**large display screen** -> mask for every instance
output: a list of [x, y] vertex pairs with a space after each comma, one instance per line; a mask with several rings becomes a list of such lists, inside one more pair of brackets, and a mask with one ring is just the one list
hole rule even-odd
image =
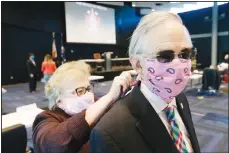
[[116, 44], [115, 20], [115, 16], [114, 9], [101, 6], [88, 3], [80, 2], [65, 2], [65, 6], [66, 34], [66, 41], [69, 43], [88, 43], [109, 44]]

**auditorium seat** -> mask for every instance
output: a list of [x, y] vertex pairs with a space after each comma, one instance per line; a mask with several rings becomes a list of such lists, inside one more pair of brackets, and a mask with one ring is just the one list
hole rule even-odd
[[19, 124], [13, 126], [5, 128], [2, 131], [2, 153], [32, 153], [32, 150], [27, 147], [27, 135], [25, 125]]

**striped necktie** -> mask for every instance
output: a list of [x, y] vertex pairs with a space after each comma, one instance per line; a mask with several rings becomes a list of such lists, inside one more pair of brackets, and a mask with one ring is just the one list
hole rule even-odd
[[184, 140], [183, 139], [182, 134], [177, 123], [176, 122], [175, 117], [174, 106], [170, 106], [172, 107], [167, 107], [166, 110], [166, 114], [168, 121], [170, 125], [170, 134], [175, 145], [180, 153], [188, 153], [188, 151]]

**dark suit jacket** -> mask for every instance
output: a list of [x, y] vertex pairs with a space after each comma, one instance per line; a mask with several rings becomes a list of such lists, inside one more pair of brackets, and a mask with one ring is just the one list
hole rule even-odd
[[[158, 115], [144, 96], [140, 90], [140, 81], [134, 88], [131, 93], [122, 99], [118, 101], [116, 105], [105, 115], [95, 127], [92, 131], [90, 137], [90, 147], [91, 153], [179, 153], [171, 138], [166, 128], [161, 120]], [[200, 153], [198, 142], [192, 120], [188, 102], [184, 94], [182, 93], [176, 97], [177, 108], [190, 136], [190, 140], [192, 144], [193, 149], [195, 153]], [[183, 105], [183, 110], [181, 107], [181, 102]]]
[[[29, 74], [37, 74], [38, 72], [37, 66], [34, 65], [31, 60], [27, 60], [26, 64], [28, 71]], [[36, 62], [36, 64], [37, 64], [37, 63]]]

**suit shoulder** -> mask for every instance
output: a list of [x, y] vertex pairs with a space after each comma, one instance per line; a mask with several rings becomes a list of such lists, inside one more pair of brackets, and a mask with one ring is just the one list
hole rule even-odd
[[182, 92], [176, 97], [180, 99], [178, 100], [181, 100], [185, 102], [187, 102], [187, 98], [185, 94], [183, 93], [185, 92]]
[[[134, 122], [132, 115], [128, 108], [128, 106], [127, 104], [130, 99], [128, 97], [130, 96], [126, 96], [118, 101], [116, 103], [100, 120], [97, 124], [95, 128], [98, 127], [101, 129], [110, 129], [106, 131], [109, 131], [111, 129], [115, 129], [117, 127], [121, 128], [121, 127], [125, 126], [126, 123]], [[128, 122], [123, 122], [123, 121], [127, 121]]]
[[27, 59], [26, 63], [30, 63], [32, 61], [28, 60]]

